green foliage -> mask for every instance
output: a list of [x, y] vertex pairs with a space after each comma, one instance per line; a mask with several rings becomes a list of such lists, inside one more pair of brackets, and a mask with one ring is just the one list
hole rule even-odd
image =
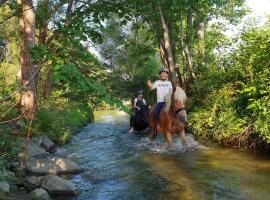
[[[19, 110], [16, 105], [18, 101], [17, 96], [10, 97], [9, 94], [16, 90], [17, 86], [16, 79], [16, 75], [18, 71], [19, 67], [17, 57], [18, 59], [18, 41], [16, 41], [17, 34], [16, 17], [10, 17], [14, 14], [12, 10], [9, 6], [5, 5], [0, 7], [0, 43], [0, 99], [6, 99], [6, 101], [0, 103], [0, 122], [7, 121], [15, 118], [19, 116]], [[0, 123], [0, 171], [4, 171], [7, 166], [9, 160], [11, 160], [18, 155], [18, 146], [21, 141], [17, 136], [18, 132], [14, 129], [14, 125], [12, 121], [9, 123]]]
[[235, 99], [236, 101], [235, 93], [234, 89], [229, 85], [227, 85], [222, 88], [218, 90], [214, 90], [208, 97], [206, 103], [205, 101], [204, 106], [201, 105], [196, 107], [192, 111], [190, 115], [190, 126], [195, 134], [206, 137], [209, 137], [217, 141], [223, 142], [222, 141], [231, 137], [235, 134], [241, 133], [244, 129], [247, 123], [246, 121], [238, 117], [237, 111], [234, 107]]
[[234, 140], [236, 137], [239, 142], [245, 133], [247, 137], [245, 139], [246, 145], [252, 145], [253, 138], [259, 138], [262, 143], [270, 144], [270, 129], [269, 125], [270, 119], [270, 72], [269, 67], [270, 53], [270, 32], [269, 25], [262, 28], [252, 28], [248, 29], [241, 34], [241, 41], [236, 49], [230, 55], [226, 57], [227, 61], [225, 67], [223, 64], [224, 70], [217, 71], [210, 68], [201, 72], [201, 77], [199, 79], [205, 95], [199, 97], [203, 98], [200, 105], [192, 105], [191, 116], [191, 125], [195, 134], [200, 135], [209, 136], [219, 141], [226, 142]]
[[[8, 165], [8, 161], [14, 160], [13, 159], [17, 156], [19, 152], [19, 148], [18, 147], [22, 141], [18, 137], [17, 139], [16, 133], [12, 131], [11, 127], [3, 124], [0, 124], [0, 166], [0, 173], [5, 170]], [[0, 181], [1, 179], [3, 177], [0, 177]]]
[[262, 139], [268, 143], [270, 143], [270, 126], [269, 128], [270, 114], [270, 72], [269, 68], [270, 50], [270, 29], [269, 24], [267, 27], [259, 29], [252, 29], [245, 32], [242, 36], [241, 52], [239, 52], [239, 60], [243, 62], [237, 63], [242, 70], [243, 76], [243, 80], [239, 82], [240, 86], [238, 92], [239, 97], [238, 99], [237, 106], [242, 109], [242, 114], [249, 117], [252, 117], [254, 121], [254, 130]]
[[[161, 65], [159, 59], [157, 50], [153, 41], [153, 35], [150, 31], [150, 27], [145, 23], [139, 22], [132, 25], [129, 30], [123, 30], [115, 18], [116, 21], [111, 21], [106, 28], [105, 35], [107, 39], [101, 46], [101, 54], [106, 60], [112, 73], [108, 73], [108, 78], [105, 84], [111, 93], [122, 99], [129, 100], [135, 96], [138, 89], [143, 89], [145, 98], [153, 104], [155, 102], [153, 93], [149, 91], [146, 84], [147, 80], [154, 80], [158, 79], [158, 70]], [[117, 51], [115, 51], [115, 47], [117, 47]]]
[[49, 100], [45, 102], [41, 105], [37, 113], [35, 121], [33, 127], [33, 131], [32, 129], [34, 135], [42, 134], [46, 134], [50, 136], [53, 140], [59, 144], [64, 144], [69, 141], [72, 135], [73, 134], [81, 129], [88, 122], [93, 120], [93, 115], [88, 105], [84, 105], [76, 102], [71, 102], [67, 99], [58, 97], [53, 99]]

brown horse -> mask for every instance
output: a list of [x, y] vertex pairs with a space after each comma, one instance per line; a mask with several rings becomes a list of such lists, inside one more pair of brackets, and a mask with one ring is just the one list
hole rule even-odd
[[187, 142], [185, 134], [185, 126], [187, 119], [187, 115], [185, 106], [186, 104], [186, 95], [184, 91], [179, 87], [174, 87], [167, 95], [165, 99], [166, 105], [165, 107], [161, 109], [158, 120], [157, 125], [155, 130], [154, 119], [154, 110], [155, 106], [152, 107], [149, 114], [150, 138], [151, 140], [155, 139], [157, 132], [162, 133], [163, 133], [167, 141], [168, 145], [171, 150], [172, 146], [172, 140], [173, 134], [177, 134], [180, 137], [185, 149], [187, 146]]

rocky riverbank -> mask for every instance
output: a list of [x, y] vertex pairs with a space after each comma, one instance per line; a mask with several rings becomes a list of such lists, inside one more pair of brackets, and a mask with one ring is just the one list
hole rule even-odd
[[0, 199], [15, 199], [50, 200], [56, 196], [63, 195], [75, 195], [79, 192], [75, 185], [61, 175], [78, 173], [84, 170], [74, 162], [68, 159], [54, 156], [59, 149], [59, 147], [55, 144], [46, 136], [41, 136], [28, 141], [26, 141], [21, 147], [21, 152], [19, 155], [19, 159], [10, 163], [9, 171], [5, 170], [0, 172], [1, 181], [0, 182]]

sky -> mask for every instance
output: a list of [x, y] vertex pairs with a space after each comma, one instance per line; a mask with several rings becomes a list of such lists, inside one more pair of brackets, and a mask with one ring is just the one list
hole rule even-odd
[[251, 18], [255, 18], [256, 19], [256, 23], [259, 27], [260, 26], [264, 24], [268, 21], [269, 18], [266, 16], [270, 16], [270, 0], [246, 0], [246, 5], [251, 11], [252, 12], [242, 18], [242, 23], [239, 24], [235, 26], [230, 24], [227, 24], [227, 28], [229, 28], [223, 33], [226, 35], [230, 37], [233, 37], [237, 35], [242, 29], [245, 25], [245, 22], [250, 21]]
[[246, 0], [246, 5], [253, 11], [253, 15], [260, 16], [266, 16], [267, 14], [270, 15], [270, 0]]

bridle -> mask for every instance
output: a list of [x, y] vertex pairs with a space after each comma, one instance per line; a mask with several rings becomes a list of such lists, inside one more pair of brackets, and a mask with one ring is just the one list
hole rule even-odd
[[182, 107], [174, 111], [176, 114], [177, 114], [182, 111], [186, 111], [186, 108], [184, 107]]

